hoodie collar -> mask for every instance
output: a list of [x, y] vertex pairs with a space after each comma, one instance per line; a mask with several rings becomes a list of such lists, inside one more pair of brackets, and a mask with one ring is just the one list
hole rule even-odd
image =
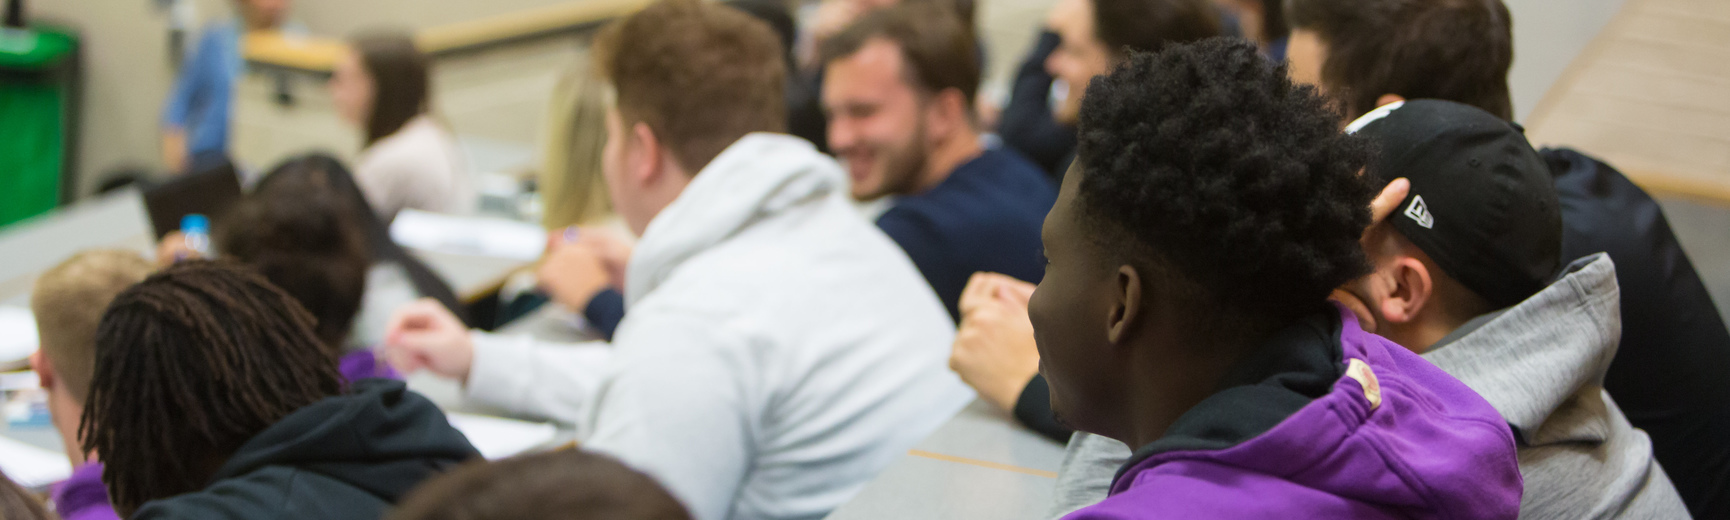
[[480, 456], [462, 434], [449, 424], [444, 414], [426, 398], [407, 390], [404, 382], [384, 379], [366, 379], [354, 382], [347, 394], [326, 398], [292, 412], [244, 443], [215, 473], [210, 482], [239, 477], [269, 466], [288, 466], [319, 473], [392, 501], [429, 476], [470, 458]]
[[1574, 441], [1602, 441], [1608, 434], [1607, 412], [1600, 392], [1607, 369], [1616, 352], [1620, 335], [1619, 296], [1613, 262], [1602, 252], [1573, 262], [1553, 284], [1513, 307], [1472, 320], [1433, 346], [1423, 357], [1454, 376], [1485, 398], [1509, 423], [1524, 446]]
[[654, 290], [688, 259], [731, 238], [758, 221], [809, 201], [843, 196], [847, 180], [838, 165], [802, 139], [784, 134], [752, 133], [735, 142], [696, 174], [683, 192], [648, 224], [630, 262], [626, 282], [627, 304], [633, 305]]
[[1180, 451], [1214, 451], [1233, 447], [1267, 432], [1316, 399], [1329, 393], [1344, 372], [1343, 350], [1341, 344], [1342, 318], [1337, 307], [1329, 304], [1327, 312], [1319, 312], [1279, 331], [1257, 351], [1230, 369], [1222, 380], [1219, 392], [1205, 399], [1178, 418], [1167, 430], [1166, 435], [1137, 450], [1119, 470], [1113, 482], [1119, 481], [1132, 468], [1157, 454]]

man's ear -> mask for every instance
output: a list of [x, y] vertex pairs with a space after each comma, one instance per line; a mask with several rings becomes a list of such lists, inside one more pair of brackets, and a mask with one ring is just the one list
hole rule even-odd
[[629, 179], [641, 185], [648, 185], [656, 181], [665, 169], [665, 155], [669, 151], [645, 122], [638, 122], [633, 124], [630, 131], [631, 139], [627, 153], [627, 164]]
[[958, 89], [951, 88], [943, 90], [932, 97], [927, 112], [927, 121], [931, 136], [949, 135], [960, 130], [972, 127], [975, 123], [973, 113], [962, 92]]
[[1376, 107], [1379, 107], [1406, 100], [1404, 97], [1396, 94], [1384, 94], [1377, 99]]
[[1114, 345], [1122, 343], [1133, 331], [1141, 317], [1142, 309], [1143, 288], [1139, 272], [1132, 265], [1123, 265], [1118, 268], [1113, 285], [1115, 300], [1112, 305], [1108, 318], [1107, 340]]
[[39, 380], [39, 385], [42, 389], [49, 390], [55, 385], [57, 378], [57, 373], [49, 359], [48, 359], [40, 349], [32, 353], [29, 359], [29, 363], [33, 370], [37, 373]]
[[1392, 288], [1379, 305], [1382, 317], [1392, 323], [1408, 323], [1414, 321], [1426, 307], [1434, 293], [1434, 282], [1427, 268], [1419, 259], [1408, 256], [1403, 256], [1394, 260], [1386, 275], [1388, 279], [1383, 283], [1392, 283]]

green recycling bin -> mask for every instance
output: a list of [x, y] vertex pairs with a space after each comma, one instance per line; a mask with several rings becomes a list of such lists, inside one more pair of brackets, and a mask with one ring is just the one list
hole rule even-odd
[[72, 195], [72, 167], [78, 88], [78, 39], [71, 32], [49, 27], [0, 28], [0, 227], [48, 212]]

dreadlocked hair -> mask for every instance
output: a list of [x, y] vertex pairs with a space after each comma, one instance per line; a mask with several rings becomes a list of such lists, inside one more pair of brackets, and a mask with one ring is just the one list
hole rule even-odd
[[314, 334], [314, 317], [287, 294], [249, 270], [227, 262], [189, 261], [174, 265], [116, 296], [96, 330], [94, 374], [79, 433], [85, 452], [97, 452], [107, 467], [102, 476], [116, 511], [124, 518], [148, 501], [202, 489], [218, 469], [244, 442], [295, 410], [341, 392], [337, 358]]

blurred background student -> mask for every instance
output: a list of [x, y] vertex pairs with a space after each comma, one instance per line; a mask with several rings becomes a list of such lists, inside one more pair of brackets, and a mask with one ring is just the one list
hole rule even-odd
[[[214, 217], [216, 255], [228, 255], [266, 271], [266, 276], [283, 287], [314, 284], [322, 287], [294, 287], [298, 299], [323, 320], [319, 326], [322, 339], [350, 354], [381, 342], [390, 313], [401, 304], [420, 298], [432, 298], [465, 320], [468, 313], [449, 284], [421, 260], [390, 239], [388, 225], [371, 209], [355, 179], [338, 159], [322, 154], [310, 154], [287, 160], [267, 172], [232, 214]], [[199, 257], [185, 246], [184, 236], [173, 231], [158, 245], [158, 265], [167, 266], [178, 260]], [[366, 269], [359, 278], [350, 272], [364, 260]], [[356, 291], [361, 295], [357, 310], [348, 301]], [[347, 239], [358, 236], [361, 248], [357, 253]]]
[[49, 415], [74, 469], [68, 479], [54, 486], [51, 496], [55, 511], [67, 520], [112, 520], [117, 519], [103, 483], [103, 467], [99, 453], [78, 449], [84, 408], [92, 381], [95, 358], [94, 335], [105, 310], [116, 295], [149, 276], [155, 267], [137, 252], [120, 250], [93, 250], [77, 254], [46, 272], [34, 283], [31, 296], [31, 311], [35, 318], [39, 337], [39, 350], [29, 359], [48, 395]]
[[474, 212], [477, 194], [453, 134], [430, 113], [429, 61], [407, 34], [379, 32], [353, 38], [350, 51], [339, 59], [328, 86], [340, 117], [363, 132], [365, 145], [355, 164], [355, 177], [375, 212], [388, 223], [400, 210], [410, 208], [434, 212], [464, 214]]
[[161, 120], [163, 162], [171, 172], [195, 171], [200, 165], [213, 164], [226, 159], [229, 147], [229, 130], [235, 83], [243, 71], [242, 38], [249, 32], [282, 31], [291, 0], [233, 0], [237, 17], [214, 22], [205, 28], [174, 84]]

